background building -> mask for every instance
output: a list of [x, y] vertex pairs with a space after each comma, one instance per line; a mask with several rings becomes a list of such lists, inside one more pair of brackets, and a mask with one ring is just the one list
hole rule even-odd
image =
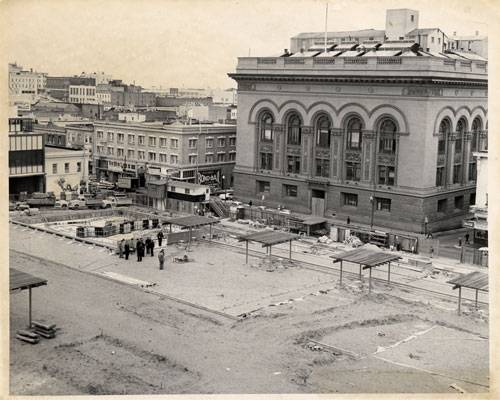
[[236, 126], [219, 124], [190, 124], [177, 122], [169, 125], [161, 123], [144, 123], [105, 121], [95, 121], [94, 126], [93, 158], [97, 178], [115, 182], [121, 177], [127, 176], [139, 177], [144, 187], [146, 176], [153, 176], [159, 179], [172, 175], [175, 179], [191, 183], [201, 183], [221, 188], [226, 188], [232, 185], [232, 173], [236, 157]]
[[[358, 44], [353, 42], [337, 45], [325, 53], [318, 48], [281, 57], [240, 57], [236, 73], [230, 74], [238, 83], [238, 145], [235, 172], [235, 194], [244, 199], [265, 202], [272, 205], [285, 204], [294, 211], [351, 220], [361, 223], [423, 233], [426, 218], [431, 231], [460, 227], [476, 194], [476, 177], [472, 153], [479, 139], [487, 134], [487, 62], [474, 54], [451, 52], [434, 55], [422, 51], [417, 43], [410, 40], [395, 40], [376, 43], [371, 41]], [[404, 30], [414, 28], [402, 25]]]
[[[438, 28], [419, 28], [419, 11], [410, 9], [391, 9], [386, 11], [386, 19], [385, 30], [368, 29], [340, 32], [327, 32], [327, 45], [350, 43], [361, 43], [369, 41], [383, 42], [387, 40], [411, 40], [419, 44], [422, 50], [439, 53], [449, 49], [469, 52], [473, 52], [486, 59], [487, 55], [488, 40], [486, 36], [481, 36], [477, 31], [475, 36], [456, 36], [456, 31], [451, 38]], [[308, 33], [301, 33], [291, 38], [290, 52], [295, 53], [309, 49], [314, 46], [324, 48], [324, 32], [310, 32]]]
[[33, 120], [25, 118], [9, 118], [9, 195], [14, 198], [21, 192], [44, 192], [45, 161], [44, 160], [44, 146], [43, 134], [33, 132]]
[[79, 85], [69, 85], [69, 103], [86, 104], [97, 104], [96, 88], [95, 86]]
[[45, 147], [46, 192], [52, 192], [57, 195], [61, 192], [67, 190], [78, 190], [80, 186], [81, 182], [87, 181], [88, 177], [86, 168], [84, 166], [84, 150], [75, 148], [63, 147], [54, 147], [49, 145]]

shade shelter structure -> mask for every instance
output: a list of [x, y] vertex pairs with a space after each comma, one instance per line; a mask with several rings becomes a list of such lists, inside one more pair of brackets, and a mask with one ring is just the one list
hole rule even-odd
[[489, 292], [488, 275], [481, 272], [476, 271], [471, 273], [461, 275], [447, 282], [453, 285], [453, 290], [459, 288], [458, 303], [458, 315], [462, 314], [461, 313], [461, 301], [462, 287], [471, 289], [475, 290], [475, 306], [477, 310], [478, 304], [478, 291]]
[[192, 229], [197, 228], [208, 225], [210, 230], [209, 241], [211, 241], [212, 237], [212, 226], [221, 221], [218, 219], [211, 218], [195, 215], [191, 215], [193, 216], [188, 216], [169, 219], [162, 223], [170, 225], [170, 232], [172, 232], [172, 225], [176, 225], [184, 228], [189, 229], [189, 244], [191, 243], [192, 237]]
[[324, 218], [323, 218], [315, 216], [311, 216], [306, 218], [302, 221], [302, 224], [305, 229], [308, 236], [310, 236], [312, 231], [316, 228], [318, 228], [325, 225], [324, 224], [328, 221]]
[[391, 262], [401, 259], [400, 255], [391, 254], [384, 252], [365, 249], [360, 248], [340, 253], [339, 254], [330, 256], [333, 260], [334, 263], [340, 262], [340, 283], [342, 283], [343, 261], [351, 262], [359, 265], [359, 276], [361, 280], [363, 269], [369, 269], [369, 292], [371, 292], [372, 283], [371, 283], [372, 269], [383, 264], [388, 264], [388, 276], [387, 281], [390, 282], [390, 272]]
[[29, 309], [29, 323], [28, 328], [32, 328], [32, 288], [47, 285], [47, 280], [32, 275], [18, 270], [14, 268], [10, 268], [10, 277], [9, 281], [10, 293], [11, 293], [28, 289]]
[[289, 259], [292, 260], [292, 241], [297, 239], [300, 237], [298, 235], [277, 231], [265, 231], [261, 232], [257, 232], [245, 235], [239, 237], [239, 241], [246, 241], [246, 262], [248, 265], [248, 245], [249, 241], [257, 242], [262, 244], [262, 247], [267, 247], [269, 250], [269, 255], [272, 256], [272, 246], [278, 244], [289, 242]]

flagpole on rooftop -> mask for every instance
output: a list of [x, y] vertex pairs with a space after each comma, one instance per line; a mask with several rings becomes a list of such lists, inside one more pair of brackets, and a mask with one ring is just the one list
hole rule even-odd
[[326, 54], [327, 50], [327, 29], [328, 11], [328, 1], [326, 4], [325, 22], [325, 28], [324, 45], [324, 51]]

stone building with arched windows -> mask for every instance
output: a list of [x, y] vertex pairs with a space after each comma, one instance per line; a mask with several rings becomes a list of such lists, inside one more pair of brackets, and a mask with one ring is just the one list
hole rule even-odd
[[278, 57], [239, 57], [236, 73], [229, 74], [238, 84], [237, 154], [234, 175], [235, 193], [242, 199], [273, 206], [281, 204], [297, 212], [345, 219], [364, 224], [414, 232], [437, 231], [461, 226], [471, 204], [475, 202], [476, 162], [471, 154], [486, 144], [487, 122], [487, 61], [476, 56], [450, 52], [430, 54], [411, 41], [403, 40], [375, 44], [351, 43], [328, 48], [326, 52], [319, 48], [295, 54], [286, 53]]

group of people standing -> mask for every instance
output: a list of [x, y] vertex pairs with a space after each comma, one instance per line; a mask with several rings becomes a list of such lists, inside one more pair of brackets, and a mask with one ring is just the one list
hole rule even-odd
[[[142, 259], [145, 255], [145, 253], [153, 258], [154, 254], [155, 241], [148, 236], [144, 242], [142, 238], [136, 239], [135, 238], [129, 239], [123, 239], [118, 242], [118, 249], [119, 257], [121, 258], [125, 257], [125, 261], [129, 259], [130, 252], [135, 248], [136, 253], [138, 262], [142, 262]], [[164, 250], [165, 249], [161, 249], [158, 255], [159, 262], [160, 266], [160, 270], [162, 270], [164, 266], [165, 257]], [[159, 231], [157, 235], [158, 243], [159, 247], [161, 247], [164, 236], [163, 232]]]

